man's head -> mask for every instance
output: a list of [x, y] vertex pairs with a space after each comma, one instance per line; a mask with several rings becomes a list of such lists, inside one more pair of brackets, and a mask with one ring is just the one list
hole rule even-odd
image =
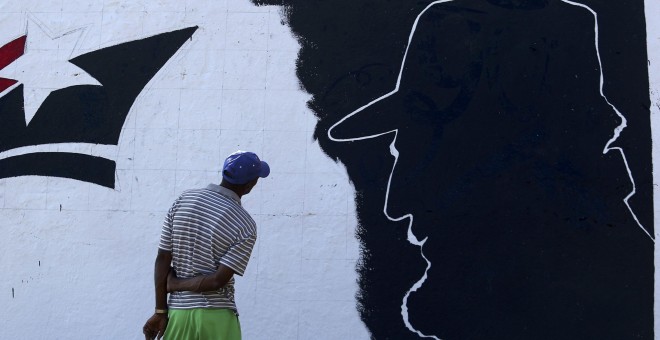
[[268, 176], [270, 172], [270, 166], [265, 162], [260, 160], [258, 156], [252, 152], [247, 152], [239, 150], [229, 155], [224, 162], [222, 174], [223, 178], [222, 185], [230, 188], [235, 191], [242, 191], [237, 193], [240, 195], [248, 194], [257, 182], [259, 178], [264, 178]]

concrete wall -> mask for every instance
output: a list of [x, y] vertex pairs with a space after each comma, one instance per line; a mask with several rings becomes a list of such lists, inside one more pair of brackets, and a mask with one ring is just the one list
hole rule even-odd
[[[237, 302], [245, 339], [333, 339], [369, 337], [356, 312], [356, 264], [360, 249], [355, 237], [354, 193], [342, 166], [325, 157], [311, 136], [316, 120], [305, 104], [309, 96], [301, 90], [293, 70], [299, 45], [281, 20], [278, 6], [255, 7], [246, 0], [215, 1], [91, 1], [52, 2], [34, 1], [10, 1], [0, 4], [0, 45], [27, 34], [26, 57], [35, 54], [46, 64], [92, 51], [187, 27], [200, 26], [194, 34], [145, 86], [131, 108], [116, 147], [66, 143], [53, 146], [27, 146], [20, 153], [50, 150], [65, 150], [116, 159], [115, 189], [87, 182], [50, 176], [24, 176], [0, 179], [0, 262], [5, 277], [0, 281], [1, 339], [86, 339], [91, 336], [106, 339], [141, 339], [141, 327], [153, 311], [153, 265], [162, 221], [169, 206], [182, 190], [219, 182], [221, 162], [230, 153], [238, 149], [254, 151], [270, 163], [272, 172], [243, 202], [258, 224], [260, 234], [245, 276], [237, 279]], [[38, 73], [9, 68], [17, 80], [39, 91], [44, 88], [45, 76], [56, 78], [48, 83], [65, 88], [74, 84], [76, 76]], [[7, 158], [13, 154], [4, 152], [0, 157]]]
[[[649, 20], [660, 12], [660, 3], [646, 0], [645, 3], [647, 22], [647, 32], [649, 67], [649, 73], [651, 101], [651, 119], [653, 146], [653, 150], [654, 168], [658, 168], [658, 161], [660, 158], [660, 127], [659, 122], [660, 116], [660, 25], [654, 20]], [[660, 288], [658, 277], [656, 269], [655, 290], [655, 321], [656, 337], [658, 339], [657, 330], [660, 326], [660, 318], [658, 314], [658, 304], [660, 300], [657, 293]], [[655, 225], [658, 225], [660, 213], [660, 203], [657, 198], [660, 193], [658, 185], [654, 185], [654, 203]], [[655, 265], [657, 269], [660, 264], [660, 254], [656, 245], [655, 252]], [[654, 183], [660, 183], [660, 173], [654, 170]], [[656, 228], [656, 239], [659, 234]]]
[[[355, 269], [360, 259], [360, 245], [355, 235], [357, 226], [355, 190], [343, 165], [326, 156], [313, 136], [318, 119], [305, 103], [311, 98], [296, 76], [296, 62], [301, 46], [283, 20], [280, 6], [256, 6], [247, 0], [179, 1], [112, 1], [100, 0], [51, 2], [25, 0], [0, 3], [0, 46], [26, 35], [24, 56], [0, 70], [0, 77], [19, 81], [0, 93], [0, 118], [8, 113], [2, 98], [23, 84], [26, 121], [30, 121], [49, 94], [73, 86], [98, 85], [95, 79], [65, 61], [99, 50], [186, 28], [198, 27], [144, 86], [131, 106], [116, 145], [68, 142], [26, 144], [10, 150], [0, 149], [0, 161], [37, 152], [70, 152], [105, 158], [117, 162], [111, 186], [94, 183], [95, 173], [78, 180], [51, 173], [47, 176], [9, 176], [0, 179], [0, 265], [4, 276], [0, 281], [0, 339], [86, 339], [91, 336], [106, 339], [142, 339], [141, 327], [153, 310], [153, 266], [162, 220], [173, 199], [185, 189], [219, 182], [223, 157], [238, 149], [254, 151], [271, 164], [272, 176], [259, 182], [254, 192], [244, 198], [244, 205], [259, 225], [259, 237], [245, 276], [237, 279], [237, 299], [244, 339], [367, 339], [371, 335], [358, 313], [358, 276]], [[647, 19], [654, 157], [657, 161], [658, 118], [660, 103], [660, 24]], [[646, 18], [653, 18], [660, 14], [660, 4], [646, 0]], [[401, 296], [393, 294], [391, 314], [400, 319]], [[402, 319], [396, 327], [408, 332]], [[379, 210], [373, 212], [385, 221], [387, 217]], [[57, 130], [63, 126], [44, 124]], [[0, 135], [0, 146], [7, 141]]]

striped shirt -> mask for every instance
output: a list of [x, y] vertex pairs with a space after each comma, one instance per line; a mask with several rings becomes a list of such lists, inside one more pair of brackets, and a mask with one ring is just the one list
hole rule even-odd
[[[174, 203], [170, 209], [163, 224], [159, 247], [163, 250], [172, 252], [172, 265], [178, 277], [187, 278], [214, 273], [219, 265], [222, 264], [232, 269], [237, 275], [243, 275], [249, 260], [256, 238], [256, 223], [242, 206], [238, 195], [229, 189], [210, 183], [205, 189], [186, 190]], [[227, 285], [218, 291], [198, 293], [188, 291], [170, 293], [168, 304], [169, 308], [179, 309], [202, 308], [224, 308], [236, 310], [234, 299], [234, 278], [232, 277]]]

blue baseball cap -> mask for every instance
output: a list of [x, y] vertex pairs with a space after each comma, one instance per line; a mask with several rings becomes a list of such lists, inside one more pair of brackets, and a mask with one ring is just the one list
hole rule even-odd
[[222, 174], [223, 178], [230, 183], [239, 185], [247, 183], [259, 177], [264, 178], [268, 176], [270, 172], [270, 166], [265, 162], [260, 160], [256, 154], [252, 152], [239, 151], [233, 153], [226, 158], [224, 162]]

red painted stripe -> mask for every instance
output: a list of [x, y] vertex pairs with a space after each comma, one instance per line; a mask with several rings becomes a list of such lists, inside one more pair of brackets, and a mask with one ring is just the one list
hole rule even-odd
[[0, 69], [1, 69], [12, 63], [14, 61], [19, 57], [23, 55], [25, 49], [25, 45], [27, 36], [24, 35], [6, 44], [0, 48]]
[[[0, 48], [0, 70], [10, 64], [24, 54], [25, 49], [25, 45], [27, 36], [24, 35], [6, 44]], [[18, 82], [18, 81], [10, 79], [0, 78], [0, 93]]]
[[1, 92], [12, 86], [18, 82], [15, 80], [10, 79], [0, 78], [0, 92]]

